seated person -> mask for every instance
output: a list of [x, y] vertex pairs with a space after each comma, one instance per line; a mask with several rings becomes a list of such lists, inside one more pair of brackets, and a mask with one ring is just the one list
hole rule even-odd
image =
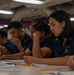
[[[54, 41], [50, 40], [49, 35], [50, 31], [50, 27], [48, 25], [46, 18], [41, 18], [36, 20], [35, 20], [30, 27], [31, 37], [33, 39], [33, 43], [31, 44], [30, 45], [30, 46], [25, 50], [26, 51], [21, 53], [10, 55], [6, 55], [2, 56], [1, 60], [2, 59], [22, 59], [24, 55], [24, 54], [25, 53], [25, 55], [32, 55], [36, 57], [43, 57], [41, 58], [46, 57], [50, 57], [53, 52], [51, 49], [52, 48], [53, 48]], [[9, 30], [10, 33], [12, 34], [14, 33], [11, 33], [12, 31], [13, 30]], [[13, 32], [15, 31], [14, 29]], [[16, 34], [15, 35], [16, 37]]]
[[[8, 41], [7, 36], [7, 35], [6, 31], [0, 30], [0, 37], [1, 35], [0, 40], [0, 45], [2, 46], [0, 46], [4, 55], [5, 53], [6, 55], [9, 54], [13, 54], [21, 52], [20, 51], [14, 43], [9, 39]], [[24, 41], [24, 43], [25, 43], [25, 42]]]
[[57, 42], [54, 48], [54, 54], [55, 58], [48, 58], [46, 59], [38, 58], [30, 56], [25, 56], [23, 57], [25, 61], [25, 62], [30, 63], [38, 63], [43, 64], [58, 65], [67, 65], [67, 60], [69, 59], [70, 55], [73, 55], [74, 53], [74, 29], [71, 22], [69, 15], [69, 14], [62, 10], [57, 10], [59, 11], [56, 11], [50, 14], [48, 21], [49, 21], [50, 29], [51, 33], [55, 36], [56, 39], [57, 37]]
[[[4, 54], [10, 54], [10, 52], [9, 52], [7, 47], [4, 45], [10, 46], [6, 43], [9, 42], [8, 38], [7, 40], [7, 35], [6, 31], [0, 30], [0, 56]], [[12, 49], [11, 47], [10, 49]], [[11, 42], [12, 41], [10, 41], [10, 42]]]
[[49, 56], [53, 53], [52, 52], [51, 48], [53, 48], [54, 42], [52, 39], [51, 41], [49, 36], [50, 32], [50, 28], [48, 24], [47, 19], [44, 17], [38, 19], [34, 21], [33, 21], [30, 27], [31, 37], [33, 40], [33, 44], [30, 44], [32, 45], [28, 48], [32, 51], [32, 55], [35, 57], [45, 58], [46, 57], [51, 57]]
[[72, 57], [71, 55], [67, 62], [67, 64], [70, 68], [74, 69], [74, 54]]
[[[8, 26], [8, 31], [11, 35], [12, 36], [10, 40], [12, 41], [17, 48], [17, 50], [18, 48], [20, 52], [23, 52], [23, 50], [26, 50], [28, 46], [29, 46], [32, 41], [33, 40], [29, 37], [31, 36], [29, 36], [21, 29], [23, 28], [21, 23], [17, 21], [15, 21], [11, 22]], [[12, 50], [11, 50], [12, 52], [14, 51]]]

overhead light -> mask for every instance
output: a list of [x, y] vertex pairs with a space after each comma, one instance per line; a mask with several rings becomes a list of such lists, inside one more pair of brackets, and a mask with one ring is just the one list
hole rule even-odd
[[0, 10], [0, 14], [9, 14], [7, 15], [12, 14], [14, 13], [11, 11], [4, 10]]
[[37, 4], [41, 4], [45, 2], [37, 0], [13, 0], [13, 1], [25, 3]]
[[71, 21], [74, 21], [74, 18], [70, 18]]
[[0, 30], [2, 28], [4, 28], [4, 26], [0, 26]]
[[8, 27], [8, 25], [4, 25], [4, 27]]

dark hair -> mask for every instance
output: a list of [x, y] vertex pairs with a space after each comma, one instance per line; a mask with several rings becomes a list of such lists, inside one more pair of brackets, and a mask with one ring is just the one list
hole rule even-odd
[[7, 32], [2, 30], [0, 30], [0, 36], [1, 38], [5, 38], [6, 37], [7, 39]]
[[56, 11], [50, 14], [49, 18], [47, 19], [50, 19], [50, 17], [54, 18], [55, 20], [61, 23], [63, 21], [65, 21], [65, 25], [64, 30], [59, 37], [60, 38], [65, 37], [65, 38], [69, 36], [74, 30], [74, 29], [71, 22], [69, 15], [69, 14], [62, 10], [57, 10], [59, 11]]
[[22, 25], [19, 21], [12, 21], [14, 22], [10, 22], [7, 29], [10, 30], [8, 29], [14, 28], [18, 29], [23, 26]]
[[33, 21], [32, 24], [33, 28], [36, 30], [41, 32], [42, 30], [43, 32], [44, 30], [45, 34], [49, 34], [50, 32], [50, 28], [48, 24], [48, 19], [44, 17], [40, 17], [42, 18], [39, 18]]

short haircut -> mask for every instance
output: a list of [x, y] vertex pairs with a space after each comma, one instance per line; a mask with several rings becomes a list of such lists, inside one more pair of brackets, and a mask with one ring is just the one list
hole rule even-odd
[[2, 30], [0, 30], [0, 36], [1, 38], [5, 38], [6, 37], [7, 39], [7, 32]]
[[18, 21], [12, 21], [14, 22], [10, 22], [8, 25], [8, 29], [7, 27], [8, 30], [12, 28], [13, 28], [17, 29], [22, 28], [22, 24]]

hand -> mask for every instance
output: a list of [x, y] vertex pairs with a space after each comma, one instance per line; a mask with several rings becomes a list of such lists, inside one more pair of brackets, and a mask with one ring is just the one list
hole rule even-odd
[[4, 46], [1, 47], [2, 50], [2, 54], [7, 54], [5, 55], [9, 54], [10, 54], [10, 53], [6, 47]]
[[11, 40], [17, 47], [21, 53], [22, 51], [23, 53], [23, 48], [21, 42], [18, 38], [12, 37]]
[[28, 56], [24, 56], [23, 58], [25, 62], [29, 64], [30, 63], [36, 63], [37, 59], [36, 57]]
[[2, 55], [1, 57], [0, 55], [0, 60], [6, 59], [5, 58], [6, 55]]
[[70, 68], [74, 69], [74, 54], [72, 57], [71, 55], [67, 62], [67, 64]]
[[17, 46], [22, 43], [21, 42], [18, 38], [13, 37], [12, 36], [11, 41]]
[[40, 37], [41, 35], [40, 31], [37, 31], [33, 33], [33, 37]]

